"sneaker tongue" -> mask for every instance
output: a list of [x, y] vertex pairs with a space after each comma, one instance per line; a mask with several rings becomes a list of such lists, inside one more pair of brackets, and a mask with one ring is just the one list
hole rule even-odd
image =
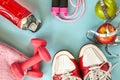
[[21, 53], [13, 48], [5, 44], [0, 42], [0, 80], [22, 80], [14, 76], [14, 74], [12, 72], [10, 67], [12, 63], [17, 62], [15, 61], [22, 62], [24, 61], [28, 58], [26, 57]]
[[80, 73], [79, 67], [77, 61], [75, 59], [71, 59], [71, 60], [74, 64], [75, 65], [75, 69], [72, 71], [71, 72], [72, 74], [70, 75], [75, 76], [81, 78], [82, 78], [81, 74]]

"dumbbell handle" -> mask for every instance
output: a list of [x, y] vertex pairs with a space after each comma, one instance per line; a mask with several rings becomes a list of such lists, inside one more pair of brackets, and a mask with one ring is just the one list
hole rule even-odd
[[31, 67], [33, 68], [31, 69], [35, 70], [40, 71], [39, 67], [40, 69], [40, 62], [39, 62]]
[[[45, 47], [47, 44], [46, 40], [37, 38], [35, 38], [31, 40], [31, 43], [34, 47], [34, 55], [33, 56], [37, 55], [38, 53], [39, 55], [39, 50], [38, 52], [40, 46], [41, 47]], [[32, 66], [32, 70], [39, 70], [40, 66], [40, 62], [38, 62], [38, 63]]]
[[21, 66], [22, 70], [24, 71], [30, 67], [41, 61], [42, 59], [39, 54], [38, 54], [34, 56], [22, 63]]
[[[34, 70], [37, 70], [38, 71], [40, 67], [40, 62], [38, 62], [38, 63], [32, 66], [33, 71]], [[35, 48], [34, 52], [34, 56], [40, 53], [38, 53], [38, 48], [39, 47]]]
[[21, 62], [21, 67], [23, 71], [29, 68], [30, 67], [31, 67], [36, 64], [42, 60], [46, 61], [47, 62], [51, 59], [50, 55], [46, 48], [42, 47], [41, 46], [38, 50], [39, 52], [37, 53], [40, 53], [34, 56], [22, 63]]

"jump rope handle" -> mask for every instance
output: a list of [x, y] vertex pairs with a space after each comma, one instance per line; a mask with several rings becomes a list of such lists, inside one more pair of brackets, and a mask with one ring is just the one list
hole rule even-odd
[[51, 10], [54, 16], [58, 16], [58, 15], [60, 11], [59, 8], [60, 10], [59, 4], [60, 0], [52, 0], [52, 9]]
[[59, 7], [59, 4], [60, 0], [52, 0], [52, 7]]
[[67, 8], [68, 6], [68, 0], [60, 0], [60, 8]]
[[68, 12], [68, 0], [60, 0], [60, 14], [62, 14], [66, 16], [67, 16]]
[[54, 16], [58, 16], [60, 14], [58, 13], [65, 15], [69, 14], [68, 13], [68, 0], [52, 0], [52, 10], [51, 10], [54, 15]]

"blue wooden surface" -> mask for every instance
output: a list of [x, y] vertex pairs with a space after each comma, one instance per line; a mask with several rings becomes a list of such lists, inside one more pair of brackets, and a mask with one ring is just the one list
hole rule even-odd
[[[47, 40], [48, 44], [47, 43], [47, 48], [49, 51], [53, 59], [53, 57], [56, 52], [62, 49], [66, 49], [72, 52], [76, 59], [78, 58], [78, 53], [81, 46], [88, 43], [92, 43], [86, 38], [85, 34], [88, 30], [96, 28], [101, 24], [103, 23], [103, 20], [99, 19], [95, 14], [94, 9], [95, 5], [98, 0], [85, 0], [86, 4], [86, 10], [84, 16], [78, 21], [71, 23], [69, 23], [61, 22], [54, 17], [51, 13], [50, 11], [51, 7], [51, 0], [20, 0], [24, 2], [21, 4], [27, 5], [26, 7], [31, 9], [34, 15], [42, 20], [42, 27], [39, 31], [35, 33], [31, 33], [30, 31], [26, 31], [18, 29], [18, 28], [6, 19], [1, 16], [0, 17], [0, 40], [14, 47], [22, 52], [27, 56], [32, 56], [33, 52], [33, 48], [30, 44], [30, 40], [33, 38], [42, 38]], [[119, 57], [115, 58], [112, 57], [107, 54], [106, 53], [104, 50], [104, 46], [97, 45], [104, 53], [109, 61], [112, 62], [113, 65], [117, 63], [119, 64], [112, 70], [112, 80], [120, 80], [120, 76], [119, 75], [120, 71], [119, 67], [120, 69]], [[44, 62], [40, 63], [42, 64], [41, 69], [44, 73], [44, 76], [40, 80], [52, 80], [51, 75], [52, 71], [51, 66], [52, 68], [52, 60], [48, 63]], [[116, 26], [117, 26], [120, 21], [120, 16], [119, 16], [111, 23]], [[119, 46], [117, 47], [110, 47], [111, 51], [116, 52], [120, 52]], [[26, 77], [25, 80], [37, 80], [39, 79], [35, 79], [28, 77]], [[118, 0], [116, 0], [119, 8], [120, 2], [119, 0]], [[29, 6], [31, 7], [28, 7]]]

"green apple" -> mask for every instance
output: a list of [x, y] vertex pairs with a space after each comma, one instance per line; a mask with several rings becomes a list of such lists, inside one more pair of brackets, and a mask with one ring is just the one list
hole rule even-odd
[[[115, 14], [117, 10], [117, 5], [115, 1], [113, 0], [103, 0], [105, 4], [107, 13], [108, 13], [109, 17], [113, 17]], [[98, 1], [95, 7], [95, 11], [97, 16], [100, 18], [105, 20], [106, 18], [103, 11], [101, 6], [100, 1]]]

